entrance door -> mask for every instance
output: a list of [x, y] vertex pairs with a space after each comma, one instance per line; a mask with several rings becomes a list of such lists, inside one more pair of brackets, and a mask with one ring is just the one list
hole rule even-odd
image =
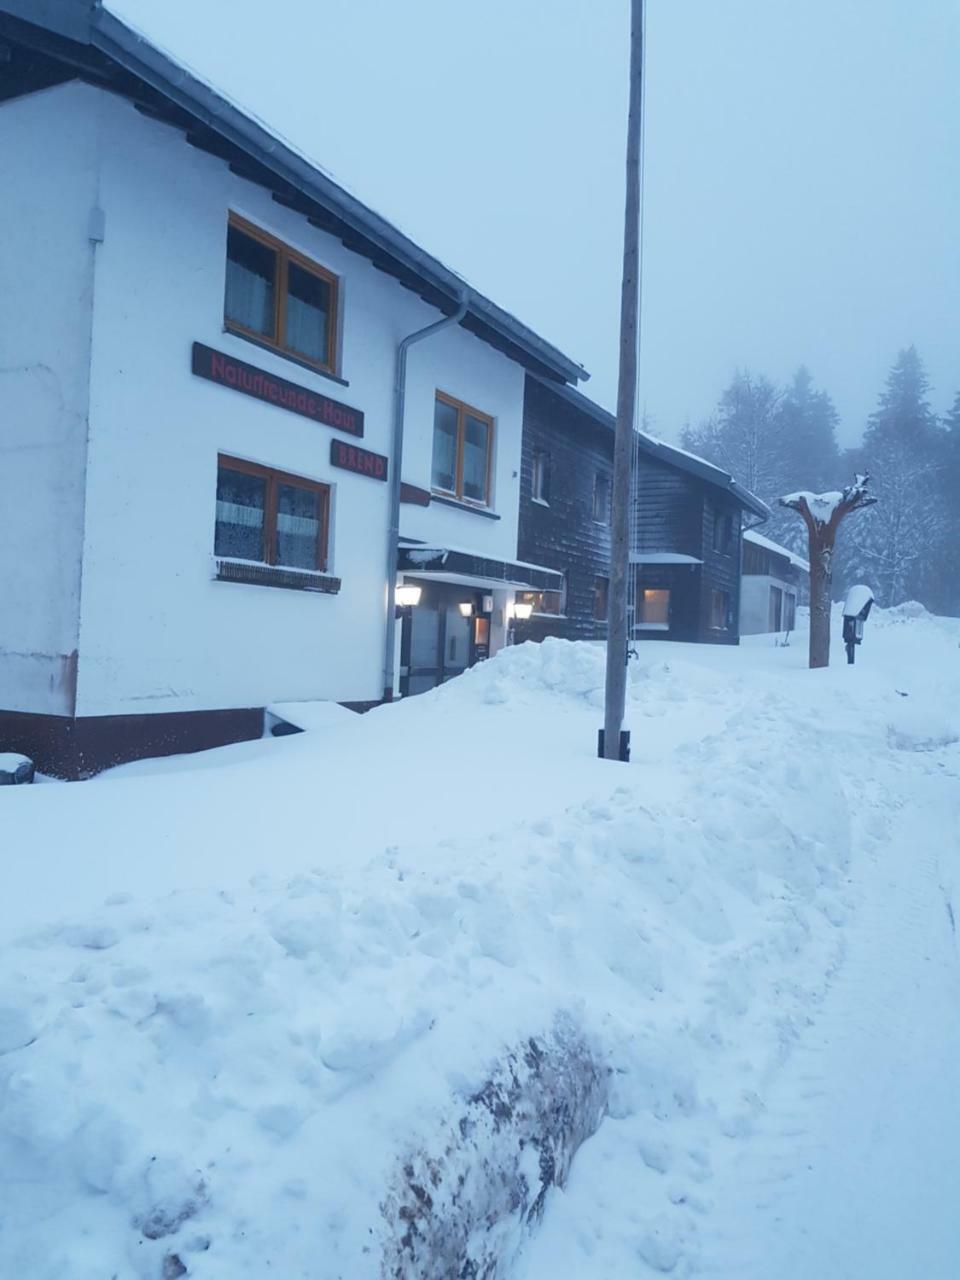
[[769, 612], [769, 623], [768, 630], [771, 632], [779, 632], [782, 628], [782, 616], [783, 594], [782, 589], [775, 587], [770, 587]]
[[[431, 582], [424, 584], [420, 603], [405, 613], [401, 635], [401, 669], [400, 692], [405, 696], [424, 692], [460, 674], [480, 658], [489, 654], [489, 619], [476, 613], [481, 601], [476, 592], [449, 584]], [[471, 605], [471, 612], [465, 616], [459, 607], [463, 604]]]
[[471, 647], [472, 617], [462, 615], [457, 604], [448, 604], [442, 608], [443, 618], [443, 660], [438, 682], [442, 682], [462, 673], [471, 663]]
[[439, 610], [421, 605], [411, 609], [403, 629], [409, 633], [401, 639], [409, 642], [409, 655], [404, 665], [407, 669], [405, 678], [402, 682], [401, 692], [405, 695], [420, 693], [432, 688], [440, 682], [438, 677], [441, 667], [441, 615]]

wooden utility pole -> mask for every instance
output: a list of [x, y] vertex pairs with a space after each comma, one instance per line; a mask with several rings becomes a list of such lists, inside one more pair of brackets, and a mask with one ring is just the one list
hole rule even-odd
[[847, 514], [876, 503], [877, 498], [867, 492], [869, 475], [856, 475], [854, 483], [840, 492], [814, 494], [805, 491], [781, 497], [780, 505], [796, 511], [803, 519], [808, 530], [810, 574], [810, 617], [809, 668], [814, 669], [829, 667], [833, 555], [837, 530]]
[[626, 188], [621, 303], [619, 370], [611, 523], [611, 557], [608, 599], [608, 626], [603, 757], [613, 760], [620, 759], [620, 739], [624, 716], [627, 670], [627, 582], [629, 571], [629, 514], [632, 446], [636, 404], [640, 313], [640, 221], [643, 47], [643, 0], [631, 0], [630, 72], [626, 162]]

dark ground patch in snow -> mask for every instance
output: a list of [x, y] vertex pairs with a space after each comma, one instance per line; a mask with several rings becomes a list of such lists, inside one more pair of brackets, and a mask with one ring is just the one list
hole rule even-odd
[[381, 1206], [389, 1229], [381, 1271], [385, 1280], [493, 1280], [504, 1275], [526, 1228], [540, 1218], [550, 1187], [563, 1184], [577, 1149], [597, 1128], [606, 1108], [608, 1073], [577, 1029], [562, 1024], [545, 1037], [532, 1038], [521, 1048], [510, 1052], [448, 1128], [441, 1151], [415, 1153], [404, 1162], [392, 1191]]

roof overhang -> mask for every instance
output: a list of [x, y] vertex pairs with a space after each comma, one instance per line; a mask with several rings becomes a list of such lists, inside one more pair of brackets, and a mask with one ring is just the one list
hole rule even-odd
[[411, 576], [423, 577], [475, 586], [479, 589], [513, 588], [537, 591], [558, 591], [562, 589], [563, 576], [561, 572], [544, 567], [517, 562], [507, 562], [463, 551], [417, 544], [413, 546], [401, 545], [398, 551], [398, 572]]
[[631, 564], [640, 565], [674, 565], [695, 566], [703, 564], [703, 560], [688, 554], [668, 552], [655, 553], [631, 552], [629, 559]]
[[[691, 474], [731, 496], [738, 505], [758, 516], [761, 523], [770, 517], [770, 509], [764, 502], [723, 469], [691, 453], [636, 430], [635, 439], [640, 452], [650, 458]], [[537, 381], [583, 414], [589, 421], [611, 433], [615, 431], [616, 423], [615, 416], [572, 386], [563, 386], [535, 376]]]
[[473, 289], [458, 275], [335, 182], [316, 165], [149, 42], [95, 0], [0, 0], [0, 43], [11, 51], [13, 66], [4, 98], [77, 77], [126, 97], [142, 112], [183, 131], [189, 143], [222, 159], [241, 176], [270, 190], [277, 202], [297, 210], [320, 229], [339, 237], [347, 248], [364, 257], [445, 314], [455, 313], [465, 288], [470, 296], [462, 326], [530, 371], [556, 383], [575, 382], [589, 376], [582, 367], [513, 316]]

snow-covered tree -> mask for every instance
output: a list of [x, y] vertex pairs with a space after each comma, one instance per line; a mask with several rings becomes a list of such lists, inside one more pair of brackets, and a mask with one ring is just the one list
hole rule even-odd
[[681, 435], [683, 446], [724, 468], [742, 484], [762, 498], [770, 499], [783, 489], [782, 442], [784, 428], [779, 411], [783, 393], [766, 378], [746, 370], [737, 370], [730, 384], [721, 395], [716, 414], [696, 429], [686, 428]]
[[841, 523], [851, 512], [876, 504], [878, 499], [867, 492], [869, 475], [856, 475], [854, 483], [839, 491], [816, 493], [801, 491], [780, 497], [779, 504], [798, 513], [806, 525], [808, 536], [808, 557], [810, 565], [810, 613], [809, 665], [811, 669], [829, 666], [833, 563], [836, 536]]
[[846, 577], [863, 578], [873, 586], [878, 603], [886, 607], [922, 595], [945, 533], [946, 513], [938, 491], [944, 437], [928, 401], [929, 382], [919, 356], [913, 346], [901, 351], [888, 376], [876, 410], [870, 417], [861, 447], [856, 451], [859, 465], [874, 475], [878, 506], [855, 530], [846, 564]]
[[802, 488], [816, 492], [827, 490], [837, 483], [840, 472], [840, 458], [837, 440], [838, 413], [827, 391], [816, 389], [810, 371], [801, 364], [781, 398], [779, 408], [779, 428], [771, 442], [779, 453], [778, 469], [782, 478], [775, 493], [761, 495], [773, 508], [773, 515], [765, 532], [797, 553], [805, 554], [806, 537], [803, 528], [789, 514], [774, 505], [774, 498], [785, 489]]

